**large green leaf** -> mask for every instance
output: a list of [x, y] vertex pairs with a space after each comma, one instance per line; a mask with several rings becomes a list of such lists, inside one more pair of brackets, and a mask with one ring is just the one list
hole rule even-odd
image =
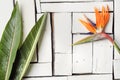
[[22, 23], [21, 15], [19, 9], [18, 4], [18, 2], [15, 6], [10, 19], [7, 24], [3, 33], [2, 36], [0, 44], [0, 80], [9, 80], [9, 79], [11, 72], [14, 60], [15, 60], [16, 54], [17, 51], [20, 44], [21, 37]]
[[44, 14], [38, 21], [32, 29], [26, 39], [18, 52], [18, 54], [16, 58], [16, 61], [13, 68], [13, 72], [12, 75], [11, 80], [21, 80], [25, 73], [29, 65], [35, 50], [37, 43], [40, 37], [41, 38], [43, 35], [43, 33], [45, 29], [45, 25], [47, 14], [48, 13], [44, 13]]

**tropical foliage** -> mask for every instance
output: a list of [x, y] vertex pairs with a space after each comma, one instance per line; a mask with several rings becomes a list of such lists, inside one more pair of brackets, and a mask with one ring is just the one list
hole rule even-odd
[[42, 36], [45, 29], [45, 25], [47, 14], [48, 13], [43, 14], [41, 18], [36, 23], [32, 29], [29, 33], [25, 41], [22, 44], [22, 17], [20, 12], [18, 3], [17, 2], [14, 8], [10, 19], [7, 24], [3, 33], [2, 36], [0, 43], [0, 80], [21, 80], [25, 73], [28, 67], [33, 55], [34, 55], [34, 53], [37, 43], [39, 39], [42, 39]]

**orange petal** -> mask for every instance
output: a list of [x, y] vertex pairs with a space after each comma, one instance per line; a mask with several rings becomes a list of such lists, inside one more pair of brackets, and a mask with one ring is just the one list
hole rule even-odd
[[106, 7], [102, 7], [102, 17], [101, 18], [103, 19], [101, 23], [102, 24], [102, 28], [104, 28], [108, 22], [109, 21], [109, 17], [110, 15], [109, 14], [109, 10], [108, 5], [106, 9], [104, 8]]
[[101, 24], [101, 15], [96, 7], [95, 9], [96, 21], [96, 27], [99, 28]]
[[96, 33], [96, 30], [91, 24], [84, 21], [80, 19], [80, 21], [90, 32], [95, 33]]
[[107, 23], [108, 23], [110, 15], [109, 14], [109, 10], [108, 6], [107, 6], [106, 10], [104, 6], [102, 6], [102, 12], [100, 13], [96, 7], [95, 10], [96, 15], [95, 13], [96, 17], [96, 27], [99, 28], [104, 28]]
[[105, 11], [105, 26], [108, 22], [110, 17], [109, 11], [109, 8], [108, 5]]
[[104, 28], [105, 24], [105, 13], [106, 15], [105, 11], [105, 7], [103, 6], [102, 7], [101, 19], [101, 27]]

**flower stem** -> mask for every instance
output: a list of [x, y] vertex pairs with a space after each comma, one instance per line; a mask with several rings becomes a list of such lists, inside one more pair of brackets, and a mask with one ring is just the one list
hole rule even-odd
[[107, 34], [103, 32], [102, 31], [101, 35], [108, 39], [113, 45], [119, 53], [120, 55], [120, 48], [116, 42], [112, 39], [112, 37]]
[[107, 34], [103, 32], [102, 31], [101, 35], [106, 38], [113, 44], [114, 44], [114, 39], [113, 41], [112, 37]]
[[116, 49], [120, 55], [120, 48], [116, 42], [114, 40], [114, 44], [113, 44]]

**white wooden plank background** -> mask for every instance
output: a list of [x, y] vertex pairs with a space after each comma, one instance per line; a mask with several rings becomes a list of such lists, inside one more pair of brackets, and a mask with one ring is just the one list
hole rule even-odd
[[[88, 32], [83, 25], [80, 24], [79, 19], [84, 19], [82, 14], [85, 14], [91, 19], [95, 22], [94, 6], [100, 9], [104, 4], [104, 6], [108, 5], [110, 9], [110, 20], [105, 31], [114, 37], [119, 43], [120, 45], [120, 36], [119, 38], [120, 33], [119, 29], [120, 7], [119, 2], [120, 4], [120, 0], [106, 0], [108, 1], [100, 0], [48, 0], [18, 0], [22, 14], [23, 18], [23, 26], [24, 32], [23, 39], [24, 41], [28, 33], [31, 29], [37, 20], [39, 19], [42, 14], [42, 12], [53, 12], [49, 14], [48, 14], [46, 30], [44, 35], [43, 38], [42, 43], [38, 42], [38, 44], [35, 55], [34, 54], [32, 62], [29, 67], [30, 68], [27, 72], [24, 79], [22, 80], [116, 80], [114, 79], [119, 80], [120, 78], [120, 56], [117, 51], [113, 48], [112, 44], [107, 40], [97, 41], [99, 42], [93, 42], [81, 45], [73, 46], [73, 47], [70, 45], [80, 39], [89, 35]], [[11, 1], [3, 0], [5, 1], [0, 1], [0, 11], [1, 9], [0, 18], [0, 38], [7, 22], [11, 14], [11, 12], [13, 8], [13, 0]]]
[[57, 54], [56, 52], [55, 56], [54, 69], [55, 73], [54, 71], [54, 75], [72, 75], [72, 54]]
[[36, 8], [37, 13], [40, 13], [41, 12], [40, 1], [41, 0], [35, 0]]
[[[41, 0], [41, 2], [72, 2], [83, 1], [83, 2], [86, 1], [86, 2], [91, 1], [106, 1], [104, 0]], [[111, 0], [106, 0], [109, 1], [113, 1]]]
[[39, 63], [41, 64], [38, 63], [36, 64], [30, 64], [29, 69], [26, 73], [25, 77], [26, 75], [26, 77], [33, 76], [52, 76], [52, 67], [51, 63]]
[[71, 13], [55, 13], [53, 14], [54, 18], [53, 21], [54, 19], [54, 34], [55, 40], [54, 38], [55, 48], [55, 52], [60, 53], [71, 53], [71, 44], [72, 40], [71, 29]]
[[[22, 11], [23, 23], [23, 27], [24, 25], [23, 30], [23, 39], [24, 41], [26, 37], [33, 26], [34, 26], [35, 22], [35, 14], [34, 1], [32, 0], [15, 0], [19, 2], [21, 13]], [[29, 1], [29, 6], [28, 4]]]
[[93, 42], [93, 49], [94, 47], [93, 52], [93, 73], [112, 73], [112, 66], [113, 52], [113, 48], [111, 43], [107, 40], [102, 40], [104, 41]]
[[[120, 34], [120, 30], [119, 32], [120, 26], [119, 28], [120, 22], [119, 20], [120, 16], [120, 4], [119, 6], [120, 0], [116, 0], [114, 1], [115, 3], [115, 17], [114, 15], [115, 18], [114, 25], [115, 39], [119, 45], [120, 43], [120, 36], [119, 38]], [[120, 57], [119, 53], [115, 50], [114, 51], [115, 54], [114, 59], [115, 59], [114, 62], [114, 75], [115, 79], [119, 79], [118, 80], [120, 79], [120, 67], [119, 69], [120, 63]]]
[[[42, 41], [41, 43], [41, 39], [38, 43], [38, 62], [50, 62], [51, 64], [52, 60], [52, 45], [51, 41], [52, 43], [51, 39], [52, 41], [51, 36], [51, 28], [50, 19], [50, 15], [48, 14], [46, 27]], [[40, 18], [42, 14], [37, 14], [37, 19], [39, 19]]]
[[68, 80], [112, 80], [112, 74], [109, 74], [105, 75], [86, 75], [76, 76], [72, 76], [68, 77]]
[[[120, 30], [119, 32], [120, 28], [119, 26], [120, 24], [120, 20], [119, 22], [120, 14], [120, 4], [119, 6], [120, 1], [119, 0], [115, 0], [115, 17], [114, 15], [115, 19], [115, 22], [114, 27], [115, 25], [114, 29], [115, 35], [115, 39], [119, 45], [120, 43], [120, 36], [119, 38], [120, 34]], [[115, 59], [120, 59], [120, 57], [119, 53], [115, 50]]]
[[43, 77], [41, 78], [25, 78], [22, 80], [67, 80], [67, 77]]
[[[71, 2], [80, 1], [84, 1], [82, 0], [41, 0], [41, 2], [68, 2], [73, 1]], [[93, 0], [83, 0], [86, 1], [95, 1]]]
[[120, 66], [119, 68], [120, 64], [120, 60], [114, 60], [114, 75], [115, 79], [120, 79]]
[[95, 2], [83, 3], [85, 2], [81, 3], [41, 3], [41, 12], [93, 12], [94, 11], [94, 7], [98, 7], [99, 8], [104, 5], [104, 6], [108, 5], [110, 9], [110, 11], [113, 11], [113, 2], [111, 1], [109, 2]]
[[[93, 56], [92, 51], [92, 43], [86, 43], [88, 44], [76, 45], [78, 46], [73, 46], [73, 73], [81, 73], [79, 74], [88, 73], [92, 73], [92, 66], [93, 62], [92, 64], [93, 60], [92, 62], [93, 57], [91, 56]], [[79, 40], [88, 36], [90, 35], [73, 35], [73, 43]]]

